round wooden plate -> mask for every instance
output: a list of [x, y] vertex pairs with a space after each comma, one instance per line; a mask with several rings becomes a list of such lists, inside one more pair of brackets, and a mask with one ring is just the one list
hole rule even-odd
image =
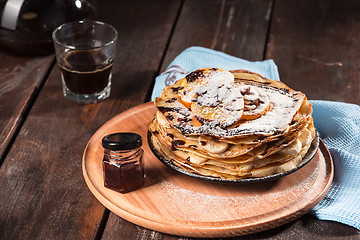
[[[119, 216], [133, 223], [143, 227], [169, 234], [192, 237], [227, 237], [248, 234], [262, 231], [282, 225], [301, 216], [309, 211], [320, 202], [327, 192], [333, 179], [333, 165], [331, 157], [325, 145], [321, 142], [319, 149], [314, 158], [305, 166], [296, 172], [272, 181], [253, 183], [227, 183], [211, 182], [187, 176], [169, 168], [163, 164], [152, 154], [147, 142], [147, 130], [148, 124], [152, 119], [156, 110], [153, 103], [146, 103], [130, 109], [114, 117], [105, 124], [93, 135], [85, 149], [82, 162], [84, 178], [89, 188], [96, 198], [107, 208]], [[103, 149], [101, 145], [102, 137], [108, 134], [122, 131], [139, 133], [143, 138], [144, 159], [146, 170], [146, 183], [144, 188], [128, 193], [122, 194], [104, 187], [102, 167]]]

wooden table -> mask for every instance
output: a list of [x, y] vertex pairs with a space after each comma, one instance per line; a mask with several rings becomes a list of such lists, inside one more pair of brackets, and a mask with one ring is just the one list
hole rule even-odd
[[[79, 105], [67, 100], [62, 96], [60, 74], [53, 55], [42, 57], [22, 57], [0, 53], [0, 200], [0, 239], [184, 239], [139, 227], [120, 218], [103, 207], [91, 193], [84, 182], [81, 166], [82, 155], [87, 142], [100, 126], [119, 113], [149, 100], [155, 77], [165, 69], [175, 56], [189, 46], [202, 46], [222, 51], [231, 55], [250, 60], [274, 59], [278, 66], [282, 81], [291, 87], [306, 93], [309, 98], [339, 101], [360, 104], [360, 2], [356, 0], [336, 1], [306, 0], [266, 0], [218, 1], [192, 0], [114, 1], [104, 0], [98, 2], [99, 20], [112, 24], [119, 31], [118, 52], [114, 69], [111, 97], [101, 103], [86, 105]], [[275, 229], [235, 239], [360, 239], [359, 230], [336, 222], [321, 221], [307, 213], [299, 219]]]

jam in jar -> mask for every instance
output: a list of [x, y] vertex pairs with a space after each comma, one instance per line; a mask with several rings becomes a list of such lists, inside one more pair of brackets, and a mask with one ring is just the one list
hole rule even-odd
[[102, 145], [104, 148], [103, 169], [104, 181], [104, 186], [121, 193], [126, 193], [141, 188], [144, 184], [144, 175], [145, 177], [142, 155], [143, 157], [142, 140], [141, 136], [135, 133], [113, 133], [102, 138]]

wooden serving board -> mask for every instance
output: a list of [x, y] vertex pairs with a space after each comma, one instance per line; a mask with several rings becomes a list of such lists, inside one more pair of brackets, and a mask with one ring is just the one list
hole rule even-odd
[[[83, 157], [83, 172], [86, 183], [93, 194], [104, 206], [119, 216], [133, 223], [143, 227], [169, 234], [192, 237], [227, 237], [247, 234], [261, 231], [276, 227], [291, 221], [310, 211], [314, 206], [318, 204], [328, 191], [333, 178], [333, 163], [325, 145], [321, 141], [320, 148], [314, 158], [305, 166], [299, 170], [275, 181], [254, 183], [220, 183], [207, 181], [190, 177], [177, 172], [164, 165], [152, 154], [147, 142], [147, 126], [152, 119], [156, 110], [153, 103], [146, 103], [128, 110], [114, 117], [101, 127], [93, 136], [86, 147]], [[138, 132], [143, 138], [144, 159], [146, 170], [146, 187], [129, 193], [122, 194], [104, 187], [102, 166], [103, 150], [101, 143], [102, 137], [112, 132]]]

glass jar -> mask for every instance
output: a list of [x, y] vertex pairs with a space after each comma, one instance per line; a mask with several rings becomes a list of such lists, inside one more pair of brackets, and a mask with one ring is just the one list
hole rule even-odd
[[141, 136], [135, 133], [113, 133], [102, 138], [102, 145], [104, 148], [103, 169], [104, 181], [104, 186], [121, 193], [126, 193], [143, 187], [145, 174], [142, 157], [143, 156], [142, 141]]

